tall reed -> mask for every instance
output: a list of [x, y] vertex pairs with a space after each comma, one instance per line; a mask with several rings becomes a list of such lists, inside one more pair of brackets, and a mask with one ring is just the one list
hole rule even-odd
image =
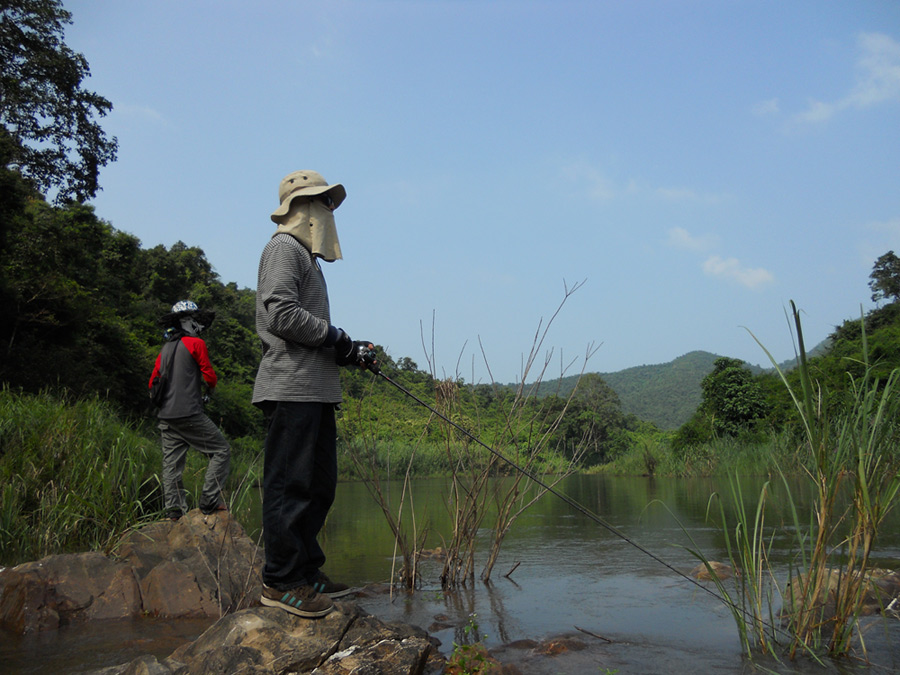
[[[409, 478], [423, 454], [431, 456], [426, 465], [449, 467], [447, 506], [452, 524], [450, 531], [437, 533], [443, 543], [441, 585], [445, 588], [459, 587], [474, 579], [477, 534], [488, 527], [492, 531], [485, 565], [481, 573], [482, 580], [489, 581], [504, 540], [517, 518], [544, 493], [544, 489], [530, 483], [523, 472], [515, 470], [497, 455], [507, 457], [528, 474], [554, 472], [544, 480], [551, 487], [575, 470], [583, 452], [583, 443], [568, 458], [556, 453], [550, 442], [568, 408], [568, 401], [561, 411], [535, 402], [537, 390], [551, 361], [552, 350], [544, 359], [542, 368], [538, 358], [550, 326], [570, 295], [579, 287], [565, 288], [564, 299], [546, 325], [540, 324], [525, 362], [520, 384], [499, 424], [480, 426], [477, 406], [472, 418], [466, 418], [460, 405], [462, 377], [436, 378], [433, 354], [426, 354], [434, 383], [434, 408], [444, 419], [432, 414], [420, 438], [406, 451], [385, 458], [384, 450], [398, 449], [395, 443], [377, 442], [374, 432], [366, 433], [362, 400], [356, 413], [361, 423], [354, 440], [346, 446], [359, 473], [387, 519], [404, 564], [401, 576], [403, 585], [412, 590], [417, 584], [417, 565], [428, 528], [428, 520], [421, 515], [417, 516], [407, 489]], [[382, 480], [385, 467], [395, 466], [393, 476], [404, 476], [399, 504], [391, 504]], [[428, 428], [433, 424], [440, 425], [443, 460], [434, 460], [434, 436]], [[533, 377], [535, 368], [540, 368], [535, 382], [526, 386], [526, 378]], [[585, 365], [594, 351], [590, 345], [584, 360]], [[489, 438], [492, 443], [488, 446], [475, 438]], [[485, 522], [489, 514], [495, 516], [492, 526]], [[493, 480], [499, 476], [509, 476], [503, 481]]]
[[[731, 563], [742, 571], [734, 595], [728, 595], [744, 646], [775, 654], [782, 619], [788, 630], [787, 653], [793, 660], [799, 652], [844, 657], [857, 645], [866, 649], [858, 626], [864, 598], [874, 589], [870, 581], [870, 558], [880, 525], [896, 503], [900, 482], [897, 446], [900, 397], [898, 386], [900, 371], [894, 370], [884, 382], [875, 377], [868, 356], [864, 319], [862, 325], [863, 375], [857, 379], [847, 372], [848, 386], [844, 392], [829, 392], [816, 381], [806, 353], [799, 313], [792, 301], [791, 306], [799, 356], [799, 385], [794, 387], [762, 344], [793, 400], [802, 431], [800, 453], [802, 471], [812, 486], [814, 497], [810, 513], [802, 515], [788, 491], [791, 517], [788, 534], [794, 538], [796, 553], [783, 586], [778, 585], [765, 542], [775, 531], [766, 532], [764, 518], [769, 484], [760, 495], [753, 516], [743, 510], [743, 496], [737, 491], [731, 495], [737, 510], [732, 534], [722, 510], [721, 517]], [[781, 617], [773, 613], [779, 599], [773, 590], [781, 594]]]

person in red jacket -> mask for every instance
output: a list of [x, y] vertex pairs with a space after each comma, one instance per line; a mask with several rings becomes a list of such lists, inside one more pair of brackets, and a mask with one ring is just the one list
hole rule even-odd
[[166, 511], [169, 518], [175, 521], [188, 510], [182, 478], [188, 448], [193, 448], [207, 456], [209, 462], [198, 507], [206, 514], [226, 508], [222, 493], [230, 469], [230, 445], [218, 428], [204, 412], [203, 382], [211, 394], [217, 383], [217, 375], [210, 362], [206, 342], [198, 335], [214, 321], [214, 312], [200, 310], [193, 301], [183, 300], [173, 305], [171, 313], [165, 315], [159, 322], [166, 328], [166, 343], [157, 358], [149, 386], [152, 391], [154, 380], [162, 373], [162, 396], [157, 413], [162, 445], [162, 478]]

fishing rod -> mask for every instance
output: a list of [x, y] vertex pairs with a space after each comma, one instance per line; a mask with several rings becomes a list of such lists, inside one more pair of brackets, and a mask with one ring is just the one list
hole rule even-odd
[[357, 349], [357, 364], [378, 376], [427, 409], [478, 445], [489, 451], [493, 455], [528, 478], [541, 488], [559, 498], [575, 510], [668, 569], [731, 608], [768, 627], [789, 637], [789, 633], [782, 629], [752, 615], [749, 611], [738, 606], [729, 599], [722, 596], [690, 576], [679, 570], [637, 542], [593, 512], [564, 493], [557, 490], [532, 472], [521, 466], [481, 440], [472, 433], [446, 416], [383, 372], [377, 362], [373, 344], [360, 344]]

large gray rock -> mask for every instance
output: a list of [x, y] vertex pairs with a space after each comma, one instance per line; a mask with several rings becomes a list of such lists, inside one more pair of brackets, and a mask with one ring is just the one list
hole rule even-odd
[[335, 612], [316, 620], [300, 618], [277, 608], [258, 607], [231, 614], [219, 620], [194, 642], [184, 646], [162, 661], [150, 656], [144, 656], [122, 665], [97, 671], [94, 675], [201, 675], [238, 672], [259, 675], [314, 672], [324, 675], [410, 675], [441, 672], [446, 664], [435, 643], [423, 630], [403, 624], [387, 624], [367, 614], [353, 603], [337, 603]]
[[175, 618], [204, 616], [215, 617], [257, 604], [261, 589], [261, 569], [264, 561], [261, 548], [247, 536], [240, 524], [226, 511], [205, 515], [194, 509], [174, 523], [168, 520], [150, 524], [126, 535], [113, 552], [117, 557], [131, 564], [140, 582], [144, 612], [155, 616]]
[[140, 615], [142, 611], [141, 595], [138, 582], [130, 565], [110, 559], [99, 552], [53, 556], [0, 571], [0, 626], [19, 634], [55, 628], [65, 624], [88, 620], [131, 617]]
[[123, 618], [147, 615], [172, 618], [191, 617], [217, 617], [258, 603], [261, 587], [262, 552], [227, 511], [206, 515], [195, 509], [176, 522], [166, 520], [149, 524], [126, 534], [108, 557], [98, 552], [52, 556], [0, 571], [0, 626], [19, 634], [58, 628], [62, 625], [97, 619]]

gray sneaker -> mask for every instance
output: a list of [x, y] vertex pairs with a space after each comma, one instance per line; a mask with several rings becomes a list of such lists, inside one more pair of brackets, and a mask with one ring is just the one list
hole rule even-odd
[[263, 605], [280, 608], [301, 617], [308, 618], [317, 618], [329, 614], [334, 608], [333, 603], [329, 597], [319, 593], [309, 585], [302, 585], [289, 590], [281, 591], [264, 584], [260, 600]]

